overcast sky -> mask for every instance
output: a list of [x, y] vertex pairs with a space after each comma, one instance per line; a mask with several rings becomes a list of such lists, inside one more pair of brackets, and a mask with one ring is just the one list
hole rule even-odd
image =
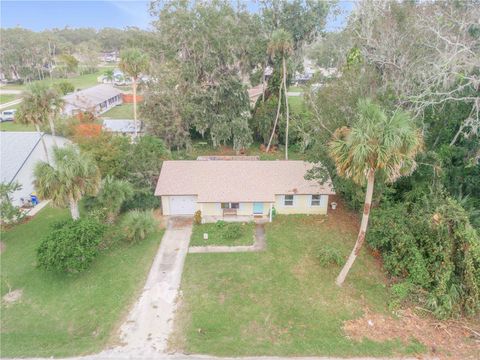
[[[37, 31], [50, 28], [77, 27], [89, 27], [98, 28], [109, 27], [124, 28], [128, 26], [136, 26], [148, 30], [151, 19], [148, 12], [149, 1], [141, 0], [132, 1], [110, 0], [100, 1], [86, 0], [82, 1], [74, 0], [52, 1], [0, 0], [1, 24], [2, 28], [19, 26]], [[345, 13], [337, 18], [330, 17], [328, 21], [327, 30], [335, 30], [344, 26], [346, 15], [353, 9], [354, 1], [340, 1], [340, 6]], [[258, 8], [254, 1], [248, 1], [248, 7], [253, 10]]]

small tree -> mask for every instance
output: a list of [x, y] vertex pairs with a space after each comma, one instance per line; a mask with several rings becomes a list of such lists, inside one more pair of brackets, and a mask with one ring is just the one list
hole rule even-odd
[[81, 198], [86, 194], [93, 195], [97, 193], [100, 183], [100, 173], [94, 161], [84, 154], [81, 155], [76, 148], [72, 146], [62, 148], [53, 148], [54, 162], [54, 166], [44, 162], [37, 163], [34, 172], [35, 179], [34, 183], [39, 196], [43, 198], [51, 199], [54, 205], [64, 207], [69, 206], [72, 218], [76, 221], [80, 217], [78, 204]]
[[130, 199], [133, 195], [133, 188], [131, 184], [124, 180], [120, 180], [116, 179], [111, 176], [107, 176], [102, 182], [100, 190], [95, 200], [95, 204], [97, 208], [105, 209], [108, 223], [113, 223], [121, 208], [124, 202]]
[[363, 100], [358, 103], [359, 118], [352, 128], [343, 127], [336, 130], [329, 145], [329, 152], [336, 165], [337, 172], [341, 176], [351, 179], [359, 184], [367, 183], [364, 208], [360, 230], [354, 247], [346, 263], [336, 280], [337, 285], [341, 286], [360, 251], [365, 239], [372, 199], [376, 174], [383, 174], [382, 178], [388, 181], [393, 182], [401, 176], [410, 174], [416, 167], [415, 157], [421, 148], [422, 142], [422, 137], [407, 114], [399, 111], [389, 118], [380, 107], [369, 100]]
[[249, 147], [252, 142], [252, 131], [249, 127], [247, 117], [239, 117], [232, 122], [233, 147], [237, 155], [244, 149]]
[[[40, 127], [48, 123], [53, 137], [54, 144], [56, 145], [55, 138], [55, 124], [54, 120], [60, 113], [63, 107], [63, 100], [55, 88], [52, 88], [42, 83], [33, 83], [23, 95], [23, 100], [19, 108], [15, 119], [21, 123], [35, 126], [36, 130], [40, 135]], [[48, 153], [46, 145], [42, 136], [42, 142], [47, 160], [49, 161]]]
[[147, 236], [155, 231], [157, 227], [157, 223], [153, 215], [152, 211], [145, 211], [133, 210], [128, 213], [124, 217], [121, 225], [123, 230], [124, 235], [126, 240], [130, 242], [137, 242], [145, 239]]
[[18, 221], [23, 218], [23, 214], [21, 210], [18, 206], [13, 205], [11, 199], [11, 195], [16, 191], [21, 190], [21, 185], [15, 182], [10, 184], [4, 183], [0, 183], [0, 223], [13, 223]]
[[134, 124], [135, 130], [134, 135], [136, 139], [137, 136], [137, 84], [139, 76], [147, 71], [149, 67], [149, 56], [138, 49], [128, 49], [121, 53], [121, 57], [119, 66], [122, 71], [132, 77], [133, 102], [134, 106]]

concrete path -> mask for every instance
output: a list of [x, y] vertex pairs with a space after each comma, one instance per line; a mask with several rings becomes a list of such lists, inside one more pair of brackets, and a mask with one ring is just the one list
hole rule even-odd
[[265, 230], [264, 224], [258, 222], [255, 226], [255, 236], [254, 234], [255, 241], [253, 245], [239, 246], [218, 246], [214, 245], [208, 246], [193, 246], [189, 248], [188, 253], [227, 253], [250, 252], [254, 252], [263, 251], [266, 249]]
[[301, 92], [287, 92], [287, 96], [292, 97], [304, 96], [303, 95], [303, 93]]
[[120, 330], [120, 339], [125, 345], [110, 349], [98, 354], [98, 358], [113, 358], [128, 357], [128, 354], [135, 354], [135, 357], [148, 357], [155, 353], [163, 353], [167, 347], [167, 341], [173, 326], [173, 318], [176, 307], [176, 300], [181, 281], [181, 277], [191, 235], [192, 229], [192, 219], [172, 218], [169, 222], [150, 271], [141, 296], [131, 311], [126, 322], [122, 326]]

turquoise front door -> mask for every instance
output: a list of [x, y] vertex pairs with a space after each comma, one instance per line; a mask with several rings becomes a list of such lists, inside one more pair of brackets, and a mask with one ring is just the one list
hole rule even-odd
[[253, 213], [256, 214], [263, 214], [263, 203], [259, 202], [255, 202], [253, 205]]

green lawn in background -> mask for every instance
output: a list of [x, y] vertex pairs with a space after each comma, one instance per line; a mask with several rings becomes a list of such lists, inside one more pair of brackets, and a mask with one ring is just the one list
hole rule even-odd
[[[235, 223], [225, 223], [223, 227], [221, 227], [215, 223], [209, 223], [198, 225], [194, 225], [191, 239], [190, 246], [222, 245], [234, 246], [239, 245], [253, 245], [254, 241], [254, 232], [255, 224], [251, 222], [252, 223], [238, 223], [241, 227], [242, 231], [241, 236], [237, 239], [231, 240], [227, 239], [223, 236], [228, 226], [231, 226]], [[208, 240], [203, 240], [203, 234], [208, 232]]]
[[19, 95], [13, 94], [0, 94], [0, 104], [2, 104], [10, 102], [16, 99]]
[[5, 295], [10, 289], [23, 289], [23, 295], [19, 302], [7, 306], [2, 300], [2, 326], [1, 343], [2, 357], [60, 357], [84, 354], [100, 351], [112, 339], [115, 330], [136, 298], [144, 283], [162, 235], [160, 231], [150, 236], [143, 242], [132, 245], [121, 242], [109, 250], [103, 251], [86, 272], [70, 275], [49, 272], [36, 268], [36, 251], [41, 241], [42, 235], [47, 233], [52, 222], [69, 217], [69, 211], [47, 207], [28, 223], [19, 225], [1, 234], [4, 247], [1, 257], [1, 296]]
[[362, 356], [388, 356], [426, 351], [416, 340], [407, 345], [397, 341], [376, 342], [369, 340], [358, 342], [349, 339], [343, 332], [343, 321], [360, 317], [366, 307], [374, 311], [386, 313], [388, 293], [381, 270], [370, 255], [362, 251], [342, 289], [335, 285], [334, 280], [340, 270], [338, 266], [322, 267], [316, 257], [321, 246], [327, 245], [337, 248], [346, 258], [354, 243], [356, 226], [350, 227], [336, 223], [333, 214], [328, 218], [320, 216], [277, 216], [272, 223], [266, 225], [267, 251], [255, 253], [188, 254], [182, 281], [182, 304], [177, 315], [174, 335], [171, 339], [172, 350], [220, 356], [339, 356], [343, 357]]
[[[91, 74], [79, 75], [74, 77], [68, 78], [62, 78], [48, 79], [37, 81], [42, 82], [48, 84], [52, 84], [64, 81], [67, 81], [71, 83], [75, 86], [75, 89], [84, 89], [99, 84], [97, 80], [98, 77], [104, 74], [104, 72], [110, 67], [102, 67], [96, 72]], [[0, 88], [2, 89], [7, 90], [23, 90], [27, 88], [28, 84], [17, 85], [11, 84], [13, 85], [6, 85]]]
[[[103, 114], [102, 115], [103, 118], [120, 119], [133, 119], [133, 104], [131, 103], [124, 103], [116, 106], [111, 109]], [[138, 107], [137, 110], [138, 112]]]
[[36, 131], [34, 126], [30, 125], [26, 125], [12, 121], [7, 121], [9, 122], [4, 122], [0, 123], [0, 131]]
[[303, 92], [305, 91], [304, 87], [296, 86], [291, 86], [288, 88], [288, 92]]

